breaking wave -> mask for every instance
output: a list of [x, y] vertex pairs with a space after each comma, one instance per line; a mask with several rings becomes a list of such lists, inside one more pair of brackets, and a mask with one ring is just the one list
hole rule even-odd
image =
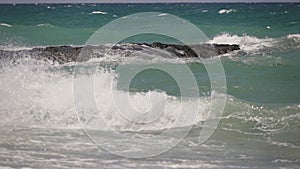
[[279, 38], [259, 38], [254, 36], [246, 35], [241, 36], [227, 33], [222, 33], [224, 34], [217, 35], [212, 38], [213, 39], [209, 41], [209, 43], [224, 44], [238, 44], [243, 51], [247, 52], [247, 54], [262, 52], [282, 51], [290, 49], [300, 48], [300, 35], [298, 34], [292, 34]]
[[[58, 65], [48, 62], [29, 59], [24, 59], [17, 64], [7, 64], [2, 67], [0, 75], [1, 79], [0, 84], [0, 94], [2, 98], [0, 102], [0, 113], [2, 117], [7, 117], [0, 120], [0, 125], [64, 128], [79, 128], [79, 124], [74, 106], [72, 86], [73, 81], [77, 81], [82, 87], [89, 86], [85, 84], [92, 82], [96, 78], [98, 82], [96, 99], [101, 107], [100, 111], [88, 106], [90, 102], [94, 102], [91, 100], [84, 100], [88, 105], [76, 110], [80, 112], [88, 113], [91, 119], [82, 119], [90, 128], [105, 129], [104, 120], [102, 126], [96, 117], [101, 113], [107, 123], [121, 130], [158, 130], [172, 127], [180, 106], [184, 107], [188, 117], [188, 107], [193, 107], [200, 104], [201, 108], [197, 121], [204, 121], [209, 108], [210, 97], [205, 97], [197, 99], [189, 99], [182, 102], [173, 96], [171, 96], [162, 91], [137, 92], [133, 93], [117, 89], [116, 84], [118, 80], [114, 78], [118, 75], [111, 71], [102, 71], [98, 72], [96, 77], [90, 75], [89, 73], [81, 75], [73, 79], [73, 74], [67, 71], [74, 66]], [[139, 117], [142, 121], [146, 121], [154, 115], [162, 114], [161, 118], [154, 123], [147, 125], [139, 125], [131, 121], [126, 119], [117, 113], [114, 102], [111, 97], [112, 92], [119, 98], [125, 99], [129, 96], [132, 105], [121, 105], [126, 114], [130, 114], [130, 106], [134, 107], [138, 110], [146, 113], [141, 113]], [[183, 118], [180, 125], [184, 126], [193, 125], [195, 121], [185, 121]], [[86, 68], [92, 66], [88, 63], [80, 63], [81, 66], [86, 64]], [[111, 81], [113, 78], [113, 88], [111, 88]], [[85, 98], [85, 93], [81, 93], [83, 98]]]
[[[17, 63], [5, 63], [0, 70], [0, 93], [1, 97], [0, 104], [0, 113], [1, 117], [6, 117], [0, 119], [0, 126], [21, 126], [55, 128], [80, 128], [77, 113], [86, 113], [85, 119], [79, 119], [87, 128], [96, 129], [107, 130], [107, 125], [121, 130], [130, 131], [161, 130], [194, 125], [201, 126], [210, 116], [211, 97], [209, 95], [196, 98], [188, 98], [181, 100], [177, 97], [170, 95], [163, 91], [153, 90], [142, 92], [133, 92], [121, 90], [116, 86], [119, 82], [117, 73], [111, 69], [105, 69], [103, 68], [112, 65], [111, 60], [106, 60], [91, 62], [77, 63], [61, 65], [46, 61], [40, 61], [28, 58], [24, 58]], [[222, 127], [226, 129], [238, 129], [242, 132], [268, 132], [292, 130], [296, 127], [300, 120], [299, 111], [300, 105], [293, 105], [277, 108], [269, 108], [263, 105], [258, 105], [239, 100], [227, 94], [228, 101], [225, 109]], [[97, 102], [98, 108], [96, 109], [89, 105], [93, 100], [89, 100], [85, 93], [77, 91], [85, 104], [83, 107], [75, 107], [72, 87], [74, 80], [82, 89], [95, 81], [96, 85], [95, 89], [95, 101]], [[129, 98], [130, 105], [124, 104], [119, 107], [124, 113], [119, 113], [111, 94], [120, 100]], [[82, 66], [86, 72], [74, 77], [72, 73], [74, 65]], [[95, 65], [100, 65], [104, 65], [95, 75], [88, 71]], [[174, 122], [180, 112], [185, 114], [178, 125], [174, 127]], [[142, 123], [137, 123], [123, 117], [123, 114], [129, 114]], [[191, 112], [198, 105], [197, 117], [191, 121]], [[132, 107], [141, 114], [132, 114]], [[147, 123], [153, 119], [156, 119], [153, 122]], [[247, 123], [241, 126], [241, 123]]]

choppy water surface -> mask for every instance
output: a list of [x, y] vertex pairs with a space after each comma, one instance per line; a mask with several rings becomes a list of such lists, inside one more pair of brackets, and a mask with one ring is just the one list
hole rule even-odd
[[[228, 44], [238, 44], [242, 50], [220, 56], [226, 76], [227, 84], [227, 93], [216, 93], [227, 98], [225, 108], [216, 131], [208, 141], [203, 144], [198, 144], [200, 132], [209, 118], [212, 92], [208, 73], [200, 59], [164, 58], [155, 54], [141, 53], [134, 57], [120, 57], [117, 52], [112, 55], [87, 61], [62, 64], [20, 56], [18, 60], [1, 59], [0, 68], [0, 134], [0, 167], [17, 168], [27, 167], [32, 168], [227, 168], [300, 168], [300, 94], [300, 59], [299, 10], [300, 4], [295, 4], [104, 4], [80, 4], [0, 5], [0, 21], [0, 37], [1, 50], [12, 50], [31, 49], [36, 46], [61, 45], [83, 45], [89, 36], [101, 26], [116, 18], [137, 12], [156, 11], [175, 14], [197, 25], [211, 40], [207, 43]], [[188, 135], [174, 148], [160, 155], [143, 159], [135, 159], [119, 157], [101, 149], [92, 141], [82, 129], [82, 125], [91, 130], [96, 130], [97, 137], [106, 139], [112, 134], [105, 124], [107, 124], [121, 132], [139, 138], [151, 138], [167, 130], [171, 131], [175, 136], [168, 139], [176, 141], [177, 137], [186, 126], [193, 126]], [[198, 90], [200, 97], [187, 96], [180, 102], [180, 89], [175, 80], [165, 72], [153, 69], [141, 72], [132, 81], [128, 90], [124, 85], [129, 69], [145, 64], [159, 65], [161, 67], [175, 67], [178, 74], [187, 66], [195, 77], [198, 85], [187, 89], [191, 94]], [[95, 80], [95, 99], [100, 109], [88, 106], [91, 101], [86, 93], [77, 92], [85, 106], [77, 108], [77, 112], [84, 112], [87, 116], [79, 122], [75, 109], [72, 89], [74, 81], [83, 88]], [[145, 113], [136, 117], [127, 104], [121, 105], [125, 114], [146, 122], [154, 115], [163, 114], [151, 124], [133, 122], [118, 115], [111, 97], [112, 92], [120, 100], [130, 97], [132, 106]], [[183, 119], [174, 126], [178, 109], [183, 106], [188, 119], [194, 105], [199, 105], [197, 118], [192, 121]], [[147, 35], [128, 39], [134, 42], [170, 41], [173, 39]], [[103, 140], [111, 148], [117, 145], [132, 147], [136, 146], [129, 140], [125, 138], [117, 140]], [[163, 146], [168, 143], [161, 139], [154, 143]], [[121, 73], [116, 70], [120, 65], [125, 68]], [[128, 149], [123, 151], [134, 152], [138, 149]], [[97, 115], [100, 111], [103, 123]], [[74, 77], [75, 66], [78, 72]], [[186, 76], [180, 76], [184, 80]]]

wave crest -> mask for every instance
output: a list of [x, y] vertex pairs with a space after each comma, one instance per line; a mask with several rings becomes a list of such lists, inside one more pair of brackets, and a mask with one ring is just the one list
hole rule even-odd
[[255, 53], [259, 52], [263, 52], [283, 50], [289, 49], [298, 48], [300, 47], [300, 34], [291, 34], [284, 37], [278, 38], [259, 38], [254, 36], [246, 35], [239, 36], [239, 35], [232, 34], [226, 33], [222, 33], [224, 34], [217, 35], [210, 40], [209, 43], [214, 44], [214, 43], [219, 44], [238, 44], [243, 51], [247, 52], [247, 54]]

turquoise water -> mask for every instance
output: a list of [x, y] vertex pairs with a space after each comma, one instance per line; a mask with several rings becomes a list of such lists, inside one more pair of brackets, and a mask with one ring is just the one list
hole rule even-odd
[[[23, 56], [17, 61], [1, 61], [0, 78], [0, 123], [1, 127], [0, 150], [0, 167], [61, 168], [199, 168], [300, 168], [300, 138], [299, 134], [300, 124], [300, 14], [300, 3], [264, 4], [259, 3], [227, 4], [186, 4], [64, 4], [0, 5], [0, 49], [8, 50], [30, 49], [37, 46], [84, 45], [90, 36], [101, 27], [113, 20], [138, 12], [160, 12], [173, 14], [195, 24], [209, 39], [208, 43], [227, 44], [238, 44], [242, 50], [215, 57], [220, 59], [224, 68], [227, 86], [225, 92], [216, 94], [220, 97], [227, 96], [225, 108], [216, 131], [204, 144], [197, 144], [200, 132], [211, 119], [204, 114], [210, 114], [210, 96], [214, 93], [209, 75], [202, 61], [198, 59], [163, 58], [157, 53], [140, 53], [136, 56], [125, 58], [115, 54], [81, 63], [68, 63], [61, 65], [51, 62], [32, 59]], [[180, 135], [185, 127], [193, 126], [187, 137], [171, 150], [160, 155], [144, 159], [133, 159], [116, 156], [96, 146], [93, 142], [104, 141], [105, 145], [113, 149], [124, 148], [119, 153], [140, 152], [138, 144], [127, 138], [111, 139], [111, 133], [105, 124], [128, 135], [134, 133], [134, 138], [148, 139], [169, 130]], [[182, 106], [178, 100], [182, 94], [175, 78], [169, 74], [157, 69], [148, 69], [137, 74], [130, 83], [129, 88], [126, 86], [130, 70], [146, 64], [162, 67], [171, 67], [184, 82], [190, 79], [183, 73], [186, 66], [190, 69], [197, 82], [196, 86], [191, 86], [184, 89], [189, 93], [182, 102], [184, 114], [192, 114], [194, 105], [200, 104], [198, 112], [201, 117], [194, 121], [185, 120], [185, 116], [175, 125], [177, 110]], [[122, 42], [151, 42], [180, 43], [176, 39], [159, 35], [145, 34], [126, 39]], [[154, 141], [152, 147], [143, 147], [150, 152], [157, 147], [163, 148], [168, 146], [169, 140], [181, 140], [176, 137], [162, 138]], [[120, 100], [119, 107], [128, 117], [141, 120], [141, 124], [117, 114], [111, 95]], [[88, 138], [82, 127], [94, 129], [100, 133], [95, 134], [96, 141]], [[131, 105], [145, 113], [141, 115], [135, 114], [127, 105]], [[93, 86], [95, 91], [93, 95], [87, 93]], [[154, 115], [159, 117], [152, 122], [147, 123]], [[99, 111], [106, 122], [99, 121]], [[97, 102], [97, 108], [92, 106], [93, 100]], [[84, 105], [74, 108], [77, 99], [79, 105]], [[125, 102], [126, 98], [130, 98], [130, 104]], [[118, 71], [118, 67], [123, 67], [122, 71]], [[199, 98], [194, 97], [199, 93]]]
[[[0, 26], [0, 30], [1, 44], [6, 44], [10, 42], [20, 45], [47, 45], [76, 44], [84, 44], [87, 39], [97, 30], [102, 26], [115, 19], [120, 17], [139, 12], [160, 12], [173, 14], [189, 21], [196, 25], [210, 38], [224, 32], [240, 35], [246, 34], [260, 38], [271, 37], [281, 37], [290, 34], [295, 34], [299, 33], [300, 26], [299, 13], [299, 4], [287, 3], [282, 4], [171, 4], [78, 4], [62, 4], [16, 5], [1, 5], [0, 16], [1, 23], [6, 23], [13, 26], [11, 27]], [[222, 9], [228, 10], [232, 9], [233, 11], [229, 13], [219, 14]], [[108, 13], [106, 14], [92, 14], [93, 11], [100, 11]], [[266, 28], [270, 25], [270, 29]]]

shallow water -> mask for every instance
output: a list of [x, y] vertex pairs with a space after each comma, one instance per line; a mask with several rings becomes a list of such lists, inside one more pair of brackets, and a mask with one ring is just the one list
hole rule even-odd
[[197, 129], [193, 130], [189, 136], [181, 143], [173, 149], [161, 155], [154, 157], [142, 159], [129, 159], [117, 156], [100, 149], [89, 140], [82, 130], [33, 128], [16, 128], [6, 127], [1, 129], [1, 146], [1, 166], [16, 168], [20, 168], [24, 167], [31, 168], [138, 168], [233, 168], [299, 168], [299, 148], [293, 148], [289, 145], [281, 144], [267, 140], [260, 135], [255, 135], [245, 134], [234, 131], [218, 130], [214, 134], [209, 141], [204, 144], [198, 145], [194, 144], [193, 139], [193, 132], [198, 133]]

